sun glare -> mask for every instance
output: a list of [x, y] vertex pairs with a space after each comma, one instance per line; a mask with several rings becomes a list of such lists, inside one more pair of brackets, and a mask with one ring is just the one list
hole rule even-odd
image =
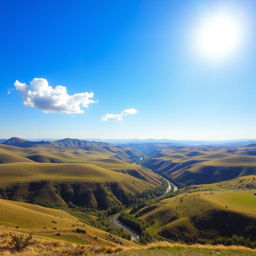
[[221, 13], [206, 18], [201, 21], [197, 31], [196, 40], [196, 45], [200, 53], [205, 56], [215, 59], [220, 59], [228, 57], [236, 52], [240, 48], [243, 38], [243, 28], [242, 23], [239, 18], [229, 14]]

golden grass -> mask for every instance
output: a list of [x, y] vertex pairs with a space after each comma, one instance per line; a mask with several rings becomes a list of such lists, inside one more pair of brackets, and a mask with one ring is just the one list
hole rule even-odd
[[[143, 180], [135, 178], [130, 175], [114, 171], [92, 164], [86, 164], [76, 163], [70, 164], [60, 163], [56, 164], [50, 163], [13, 163], [9, 164], [0, 164], [0, 174], [1, 178], [0, 183], [4, 185], [4, 184], [21, 182], [44, 181], [68, 181], [97, 182], [101, 183], [108, 182], [119, 182], [125, 191], [132, 192], [132, 193], [141, 192], [145, 190], [153, 188], [155, 185]], [[156, 179], [155, 174], [152, 174], [155, 181]]]
[[[88, 244], [100, 246], [113, 246], [117, 243], [129, 246], [134, 244], [129, 241], [116, 236], [97, 228], [88, 225], [80, 221], [75, 217], [62, 210], [53, 209], [26, 203], [4, 200], [0, 199], [0, 231], [7, 231], [13, 233], [19, 232], [24, 233], [28, 233], [32, 232], [38, 236], [54, 238], [54, 240], [67, 241], [82, 244]], [[78, 228], [85, 231], [85, 233], [79, 233], [75, 231]]]
[[[68, 242], [53, 239], [34, 236], [30, 245], [20, 252], [15, 250], [10, 238], [10, 233], [2, 232], [0, 235], [1, 240], [0, 249], [0, 256], [12, 256], [10, 255], [24, 256], [81, 256], [100, 255], [105, 254], [120, 252], [124, 249], [120, 246], [116, 245], [109, 246], [105, 245], [106, 246], [96, 245], [80, 245]], [[13, 232], [11, 234], [21, 235], [23, 233]], [[126, 245], [125, 248], [129, 248]]]
[[103, 255], [106, 255], [123, 251], [128, 252], [134, 250], [142, 250], [162, 248], [182, 248], [186, 249], [190, 248], [197, 249], [227, 250], [232, 250], [254, 252], [256, 253], [256, 250], [249, 248], [241, 246], [235, 246], [213, 245], [207, 245], [195, 244], [189, 245], [178, 243], [173, 243], [162, 241], [149, 244], [141, 246], [142, 245], [126, 246], [108, 246], [86, 245], [78, 245], [73, 243], [61, 241], [54, 240], [54, 239], [38, 237], [33, 237], [33, 241], [31, 245], [30, 245], [21, 252], [17, 252], [13, 251], [13, 247], [10, 241], [10, 235], [6, 232], [2, 232], [0, 235], [1, 240], [0, 253], [1, 256], [9, 256], [13, 255], [22, 256], [78, 256]]
[[165, 241], [159, 241], [161, 242], [156, 242], [145, 245], [140, 245], [128, 247], [121, 247], [123, 251], [128, 251], [132, 250], [145, 249], [164, 248], [175, 248], [173, 247], [182, 248], [186, 248], [205, 249], [210, 249], [231, 250], [237, 250], [255, 252], [256, 254], [256, 249], [254, 249], [242, 246], [236, 246], [234, 245], [230, 246], [220, 245], [200, 244], [193, 244], [189, 245], [180, 243], [172, 243]]
[[210, 193], [205, 193], [200, 196], [208, 201], [218, 205], [221, 207], [226, 208], [230, 210], [247, 214], [252, 214], [256, 216], [256, 197], [254, 194], [254, 192], [249, 190], [245, 191], [236, 191], [230, 190], [232, 191], [217, 191]]

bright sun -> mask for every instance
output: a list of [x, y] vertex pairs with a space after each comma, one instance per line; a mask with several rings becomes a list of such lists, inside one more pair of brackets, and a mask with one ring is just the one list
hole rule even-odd
[[207, 18], [202, 21], [198, 28], [196, 37], [196, 41], [197, 47], [202, 54], [208, 57], [215, 59], [220, 59], [225, 58], [229, 56], [235, 52], [240, 47], [243, 35], [242, 36], [243, 29], [242, 31], [242, 26], [239, 22], [237, 18], [227, 14], [218, 14]]

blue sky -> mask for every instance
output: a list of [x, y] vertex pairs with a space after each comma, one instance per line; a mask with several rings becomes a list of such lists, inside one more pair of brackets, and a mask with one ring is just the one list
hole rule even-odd
[[[93, 0], [89, 1], [85, 0], [46, 0], [42, 1], [24, 0], [1, 0], [0, 5], [0, 29], [1, 33], [0, 48], [0, 106], [1, 122], [0, 137], [5, 138], [13, 136], [28, 138], [145, 138], [200, 139], [210, 140], [221, 139], [239, 139], [256, 138], [255, 96], [256, 92], [255, 76], [256, 58], [255, 30], [256, 22], [255, 16], [256, 8], [256, 1], [229, 1], [189, 0], [185, 1], [157, 0]], [[239, 10], [246, 34], [241, 36], [244, 44], [229, 58], [219, 61], [204, 57], [193, 48], [193, 31], [197, 28], [200, 17], [212, 13], [223, 7], [231, 13]], [[94, 103], [88, 104], [88, 108], [81, 108], [85, 113], [66, 113], [62, 111], [45, 111], [41, 105], [24, 105], [24, 94], [13, 86], [16, 79], [30, 88], [29, 82], [35, 78], [45, 78], [53, 88], [58, 85], [64, 85], [70, 95], [87, 92], [94, 92]], [[101, 118], [107, 113], [121, 116], [122, 111], [135, 108], [138, 112], [122, 116], [121, 121], [114, 118], [104, 122]]]

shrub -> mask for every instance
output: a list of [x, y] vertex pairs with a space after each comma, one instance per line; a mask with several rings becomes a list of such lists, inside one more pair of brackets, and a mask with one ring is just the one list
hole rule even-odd
[[86, 231], [87, 230], [78, 228], [74, 231], [78, 233], [86, 234]]
[[33, 240], [32, 234], [27, 235], [21, 234], [11, 234], [10, 232], [9, 237], [10, 235], [10, 240], [9, 244], [13, 249], [13, 250], [17, 251], [21, 251], [33, 243], [32, 238]]

